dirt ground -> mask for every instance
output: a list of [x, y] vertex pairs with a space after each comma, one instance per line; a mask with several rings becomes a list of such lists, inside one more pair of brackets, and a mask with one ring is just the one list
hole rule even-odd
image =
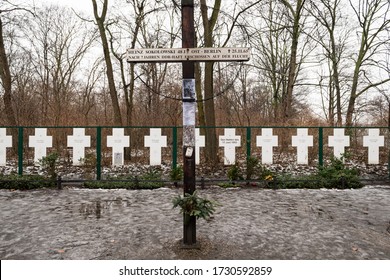
[[200, 195], [216, 201], [220, 204], [213, 218], [209, 221], [199, 220], [197, 224], [197, 238], [200, 249], [183, 250], [180, 241], [182, 237], [182, 216], [177, 209], [172, 209], [172, 198], [183, 191], [179, 189], [165, 188], [154, 190], [90, 190], [70, 188], [59, 190], [14, 191], [0, 190], [0, 259], [159, 259], [163, 260], [176, 259], [327, 259], [390, 259], [390, 186], [367, 186], [361, 189], [347, 190], [312, 190], [298, 189], [294, 190], [240, 189], [224, 189], [217, 187], [210, 187], [198, 191]]

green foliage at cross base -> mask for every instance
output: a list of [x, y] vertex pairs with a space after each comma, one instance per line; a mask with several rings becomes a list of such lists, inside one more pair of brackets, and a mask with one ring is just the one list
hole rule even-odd
[[[331, 188], [342, 189], [360, 188], [364, 185], [360, 182], [359, 173], [356, 168], [350, 168], [345, 165], [343, 157], [341, 158], [331, 158], [330, 165], [319, 167], [315, 174], [303, 175], [280, 174], [276, 174], [264, 166], [254, 159], [248, 159], [246, 173], [247, 183], [244, 184], [242, 176], [245, 172], [238, 163], [234, 165], [228, 170], [228, 177], [231, 182], [218, 184], [220, 186], [226, 188], [246, 186], [255, 185], [260, 187], [276, 189], [296, 189], [300, 188], [309, 189]], [[256, 177], [257, 182], [249, 183], [252, 177]]]
[[56, 182], [47, 178], [43, 176], [37, 175], [22, 175], [24, 176], [16, 175], [0, 175], [0, 189], [19, 190], [26, 190], [46, 188], [52, 188], [56, 187]]
[[41, 158], [39, 161], [40, 164], [43, 169], [48, 172], [49, 176], [54, 180], [55, 180], [57, 176], [56, 169], [57, 165], [59, 161], [59, 155], [57, 152], [53, 152], [48, 155]]
[[350, 189], [363, 187], [363, 185], [359, 179], [359, 173], [357, 169], [353, 168], [348, 168], [344, 163], [343, 158], [331, 158], [330, 165], [319, 167], [316, 174], [294, 176], [287, 174], [277, 175], [271, 184], [271, 187], [276, 188], [296, 188], [317, 189], [322, 188], [333, 189], [331, 188], [340, 189]]
[[227, 172], [227, 175], [230, 181], [244, 180], [243, 179], [241, 168], [238, 162], [237, 162], [229, 168]]

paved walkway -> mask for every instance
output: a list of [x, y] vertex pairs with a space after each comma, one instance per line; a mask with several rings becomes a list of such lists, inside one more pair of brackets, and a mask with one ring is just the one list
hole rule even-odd
[[172, 209], [171, 199], [182, 191], [177, 189], [139, 190], [100, 190], [66, 189], [62, 190], [12, 191], [0, 190], [0, 259], [390, 259], [390, 186], [369, 186], [358, 190], [276, 190], [254, 189], [224, 189], [212, 187], [199, 191], [201, 196], [206, 196], [222, 204], [217, 210], [215, 218], [209, 221], [198, 221], [198, 239], [201, 246], [200, 250], [180, 250], [179, 241], [182, 236], [182, 218], [177, 209]]

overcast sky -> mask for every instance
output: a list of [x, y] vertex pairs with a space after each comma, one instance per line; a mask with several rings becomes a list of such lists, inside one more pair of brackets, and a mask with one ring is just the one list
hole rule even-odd
[[92, 1], [90, 0], [34, 0], [36, 6], [49, 5], [52, 3], [54, 4], [58, 4], [60, 6], [67, 6], [72, 8], [76, 11], [84, 12], [84, 13], [93, 15], [92, 14]]

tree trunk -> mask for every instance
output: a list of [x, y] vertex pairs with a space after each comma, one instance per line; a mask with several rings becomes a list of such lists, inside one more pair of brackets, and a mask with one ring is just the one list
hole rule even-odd
[[205, 115], [205, 119], [207, 128], [205, 133], [206, 137], [206, 142], [207, 144], [205, 148], [206, 156], [206, 162], [211, 163], [216, 163], [219, 161], [218, 156], [218, 148], [216, 136], [215, 109], [213, 95], [213, 86], [214, 82], [213, 75], [213, 62], [206, 62], [205, 65], [204, 83], [205, 99], [204, 105], [206, 114]]
[[[218, 155], [218, 151], [216, 131], [214, 99], [213, 82], [213, 70], [214, 62], [205, 62], [204, 79], [204, 92], [205, 100], [204, 105], [206, 126], [210, 127], [206, 129], [206, 142], [207, 144], [205, 148], [206, 156], [206, 161], [211, 164], [216, 164], [219, 160]], [[204, 33], [205, 47], [213, 47], [214, 42], [213, 39], [213, 32], [220, 10], [221, 0], [215, 0], [212, 14], [209, 20], [207, 11], [208, 7], [205, 0], [201, 0], [201, 12], [203, 25], [204, 29]]]
[[110, 51], [105, 28], [105, 19], [107, 11], [108, 0], [104, 0], [101, 16], [98, 15], [96, 0], [92, 0], [94, 10], [94, 14], [98, 27], [102, 43], [105, 62], [106, 62], [106, 72], [109, 86], [109, 90], [112, 104], [113, 108], [114, 118], [114, 125], [118, 126], [122, 126], [122, 121], [119, 104], [117, 92], [116, 90], [114, 76], [112, 63], [110, 55]]
[[4, 44], [3, 33], [3, 24], [0, 17], [0, 74], [4, 90], [3, 100], [4, 102], [6, 118], [7, 118], [7, 125], [12, 126], [16, 126], [17, 124], [15, 114], [13, 109], [12, 100], [12, 86], [11, 75], [7, 57]]
[[288, 122], [292, 116], [292, 112], [293, 92], [295, 84], [296, 77], [297, 59], [298, 41], [300, 33], [299, 29], [300, 27], [300, 16], [301, 16], [300, 12], [302, 3], [298, 1], [296, 10], [294, 14], [294, 18], [292, 36], [290, 60], [288, 76], [288, 80], [286, 96], [283, 99], [283, 119], [284, 123]]
[[[196, 96], [198, 101], [203, 100], [202, 92], [201, 77], [201, 69], [198, 61], [195, 64], [195, 84]], [[198, 124], [202, 127], [206, 126], [205, 116], [203, 102], [199, 102], [197, 103], [198, 113]], [[205, 134], [205, 130], [201, 128], [201, 134], [203, 135]]]

